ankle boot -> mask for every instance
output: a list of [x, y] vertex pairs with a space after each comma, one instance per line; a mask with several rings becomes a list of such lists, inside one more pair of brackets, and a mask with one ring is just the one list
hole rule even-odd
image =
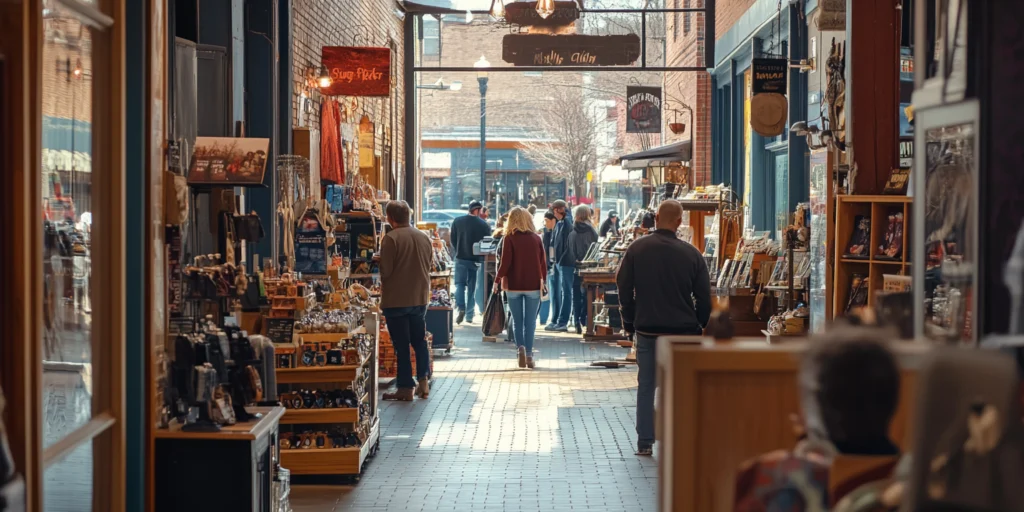
[[382, 398], [389, 401], [413, 401], [414, 397], [414, 388], [399, 388], [393, 393], [385, 393]]
[[428, 398], [430, 390], [429, 387], [429, 378], [423, 378], [419, 380], [414, 394], [420, 398], [424, 399]]
[[528, 368], [532, 369], [535, 368], [534, 358], [531, 356], [527, 356], [526, 360], [526, 364]]
[[525, 347], [521, 346], [518, 349], [518, 364], [519, 368], [527, 368], [527, 356], [526, 352]]

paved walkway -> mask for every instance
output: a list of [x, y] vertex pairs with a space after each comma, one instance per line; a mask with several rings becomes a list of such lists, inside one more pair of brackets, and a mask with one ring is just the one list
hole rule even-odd
[[601, 344], [580, 344], [578, 335], [537, 338], [537, 370], [516, 369], [512, 345], [480, 342], [479, 323], [456, 329], [456, 349], [450, 357], [436, 357], [431, 398], [410, 403], [381, 403], [382, 444], [380, 452], [370, 461], [356, 486], [293, 486], [292, 503], [295, 512], [350, 510], [365, 512], [390, 511], [543, 511], [548, 512], [582, 510], [591, 512], [656, 511], [656, 467], [654, 460], [634, 456], [636, 368], [604, 369], [589, 367], [592, 361], [624, 358], [626, 350]]

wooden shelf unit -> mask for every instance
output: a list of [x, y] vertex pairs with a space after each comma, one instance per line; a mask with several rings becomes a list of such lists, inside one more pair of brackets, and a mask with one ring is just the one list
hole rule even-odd
[[[868, 284], [867, 306], [873, 306], [876, 292], [883, 289], [883, 274], [901, 274], [909, 275], [911, 262], [909, 247], [912, 238], [909, 230], [912, 225], [911, 215], [913, 210], [912, 197], [889, 195], [840, 195], [836, 197], [835, 266], [832, 291], [833, 318], [838, 318], [844, 315], [849, 296], [851, 279], [854, 274], [864, 274]], [[888, 228], [888, 215], [899, 212], [903, 214], [902, 252], [899, 258], [891, 259], [879, 254], [879, 246]], [[845, 254], [852, 234], [857, 215], [867, 217], [871, 225], [869, 253], [867, 258], [854, 258]]]
[[[380, 339], [379, 316], [376, 312], [367, 312], [364, 317], [364, 326], [347, 333], [298, 333], [294, 335], [292, 347], [300, 347], [307, 342], [339, 342], [361, 333], [373, 333], [376, 339], [370, 354], [357, 365], [277, 368], [277, 384], [284, 387], [292, 386], [292, 390], [304, 387], [331, 389], [345, 389], [351, 387], [357, 379], [366, 374], [365, 392], [359, 399], [359, 404], [370, 403], [370, 430], [361, 447], [312, 449], [291, 448], [281, 450], [280, 454], [282, 465], [290, 470], [293, 475], [359, 475], [367, 458], [379, 449], [380, 436], [379, 431], [378, 396], [379, 376], [378, 363]], [[350, 408], [297, 409], [286, 409], [280, 423], [284, 425], [301, 425], [316, 426], [317, 430], [329, 431], [332, 425], [357, 426], [360, 421], [360, 407]]]

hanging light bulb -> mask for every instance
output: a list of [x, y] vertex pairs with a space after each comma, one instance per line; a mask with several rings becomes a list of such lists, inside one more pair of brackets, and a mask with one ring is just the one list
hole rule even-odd
[[491, 9], [490, 13], [492, 17], [497, 18], [503, 18], [505, 14], [503, 0], [493, 0]]
[[324, 89], [330, 87], [332, 83], [332, 80], [327, 71], [326, 67], [322, 67], [317, 81], [319, 88]]
[[541, 18], [546, 19], [552, 15], [555, 11], [555, 4], [554, 0], [538, 0], [536, 6], [536, 10], [538, 14]]
[[81, 59], [77, 59], [73, 70], [73, 74], [76, 79], [81, 79], [83, 75], [83, 71]]

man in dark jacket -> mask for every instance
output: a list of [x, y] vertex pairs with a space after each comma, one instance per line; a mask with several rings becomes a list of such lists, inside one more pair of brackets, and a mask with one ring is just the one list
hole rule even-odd
[[545, 325], [552, 313], [557, 314], [560, 304], [560, 297], [559, 293], [552, 293], [551, 290], [559, 291], [557, 276], [557, 270], [553, 264], [553, 258], [554, 254], [552, 245], [554, 232], [556, 225], [556, 220], [555, 215], [550, 211], [544, 212], [544, 227], [542, 231], [542, 238], [547, 265], [549, 271], [548, 275], [549, 299], [541, 302], [539, 313], [539, 319], [542, 325]]
[[547, 331], [566, 332], [571, 312], [572, 298], [572, 287], [575, 270], [575, 262], [568, 248], [568, 238], [573, 229], [573, 224], [568, 214], [568, 204], [562, 200], [557, 200], [552, 203], [551, 210], [556, 218], [556, 224], [552, 239], [552, 246], [554, 250], [554, 263], [557, 270], [557, 282], [552, 283], [550, 289], [554, 293], [560, 294], [558, 310], [553, 311], [552, 322], [544, 329]]
[[455, 219], [452, 223], [450, 230], [450, 237], [452, 246], [455, 252], [455, 301], [458, 312], [457, 323], [461, 324], [465, 320], [472, 322], [474, 317], [477, 276], [483, 256], [475, 255], [473, 251], [473, 246], [492, 233], [485, 220], [481, 218], [482, 204], [478, 201], [474, 201], [469, 204], [469, 214]]
[[612, 210], [608, 212], [608, 216], [605, 221], [601, 224], [599, 233], [602, 238], [610, 235], [613, 236], [619, 236], [618, 217], [616, 211]]
[[707, 324], [711, 311], [710, 280], [706, 263], [700, 251], [690, 244], [677, 239], [676, 233], [682, 222], [683, 208], [676, 200], [666, 200], [659, 206], [655, 219], [656, 232], [633, 241], [621, 260], [616, 277], [623, 326], [626, 333], [635, 334], [638, 369], [637, 415], [638, 455], [650, 455], [655, 441], [654, 422], [654, 403], [656, 387], [656, 339], [662, 335], [700, 335]]
[[[591, 223], [592, 210], [586, 205], [578, 205], [574, 211], [574, 217], [575, 221], [567, 242], [573, 263], [576, 270], [590, 249], [591, 245], [598, 241], [598, 234]], [[578, 272], [574, 272], [572, 292], [573, 299], [572, 308], [577, 334], [582, 334], [582, 325], [586, 324], [587, 318], [587, 311], [582, 279]]]

